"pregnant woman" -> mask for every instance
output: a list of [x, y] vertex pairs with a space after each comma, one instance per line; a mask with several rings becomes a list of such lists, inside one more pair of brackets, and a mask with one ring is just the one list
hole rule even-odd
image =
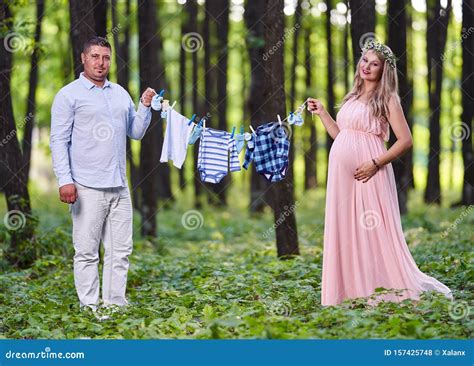
[[[417, 301], [421, 292], [431, 290], [440, 292], [452, 300], [451, 291], [447, 286], [420, 271], [410, 253], [402, 229], [393, 169], [390, 163], [412, 147], [412, 137], [400, 104], [395, 57], [389, 47], [374, 41], [369, 41], [364, 47], [356, 69], [353, 89], [345, 96], [335, 122], [318, 99], [309, 98], [308, 109], [319, 116], [328, 133], [334, 140], [329, 156], [325, 221], [321, 304], [326, 305], [338, 305], [346, 299], [371, 296], [378, 287], [400, 290], [398, 296], [394, 292], [378, 294], [370, 303], [375, 304], [381, 301], [399, 301], [409, 298]], [[384, 144], [389, 138], [389, 123], [398, 139], [387, 151]]]

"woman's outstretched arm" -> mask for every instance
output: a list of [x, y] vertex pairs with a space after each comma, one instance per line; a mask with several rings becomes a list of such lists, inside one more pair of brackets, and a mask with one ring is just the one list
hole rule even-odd
[[308, 100], [308, 110], [312, 113], [314, 113], [318, 115], [331, 138], [335, 139], [339, 132], [339, 128], [334, 120], [330, 115], [325, 109], [321, 102], [318, 99], [310, 98]]

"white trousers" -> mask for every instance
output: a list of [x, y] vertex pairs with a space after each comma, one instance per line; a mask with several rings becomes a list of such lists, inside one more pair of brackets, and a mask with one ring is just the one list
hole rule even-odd
[[89, 188], [74, 182], [78, 192], [78, 200], [70, 206], [73, 225], [73, 242], [75, 251], [74, 260], [74, 282], [81, 306], [90, 305], [97, 305], [99, 301], [99, 273], [98, 269], [100, 241], [104, 246], [104, 260], [102, 282], [102, 299], [105, 304], [127, 305], [128, 303], [125, 297], [127, 277], [129, 265], [129, 256], [132, 252], [133, 245], [132, 236], [133, 229], [132, 220], [132, 205], [128, 187], [106, 188]]

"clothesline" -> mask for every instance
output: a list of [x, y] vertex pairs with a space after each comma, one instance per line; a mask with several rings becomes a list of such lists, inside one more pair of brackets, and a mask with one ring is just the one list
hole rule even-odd
[[[173, 110], [176, 104], [175, 100], [172, 105], [166, 110], [162, 110], [163, 98], [164, 90], [163, 88], [160, 92], [153, 97], [151, 106], [154, 110], [159, 111], [166, 112], [169, 110]], [[290, 112], [283, 120], [278, 113], [277, 118], [280, 125], [284, 122], [288, 120], [289, 117], [293, 114], [301, 113], [308, 102], [308, 98], [294, 111]], [[206, 129], [205, 123], [208, 118], [206, 116], [202, 117], [198, 123], [195, 123], [194, 120], [196, 118], [196, 114], [193, 114], [189, 121], [188, 125], [192, 124], [196, 127], [200, 125], [205, 129]], [[254, 135], [255, 131], [250, 123], [249, 127]], [[234, 136], [235, 129], [235, 125], [232, 130], [232, 136]], [[243, 133], [242, 128], [240, 133]]]

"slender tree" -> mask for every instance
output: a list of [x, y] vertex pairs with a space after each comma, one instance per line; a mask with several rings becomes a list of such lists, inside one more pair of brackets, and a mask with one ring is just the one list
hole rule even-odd
[[12, 264], [21, 267], [27, 267], [35, 260], [36, 256], [35, 239], [34, 240], [36, 221], [31, 212], [30, 198], [27, 185], [27, 176], [17, 135], [17, 131], [14, 118], [11, 94], [11, 81], [12, 59], [11, 49], [7, 46], [12, 33], [12, 16], [7, 2], [1, 0], [0, 5], [0, 26], [7, 32], [0, 35], [0, 82], [0, 89], [2, 93], [0, 100], [0, 170], [5, 176], [2, 182], [1, 190], [5, 195], [8, 211], [3, 220], [10, 236], [10, 245], [4, 254], [6, 259]]
[[[298, 64], [298, 58], [299, 42], [301, 27], [302, 10], [301, 5], [301, 0], [297, 0], [296, 5], [294, 16], [294, 22], [292, 31], [293, 33], [292, 56], [291, 66], [290, 73], [291, 77], [290, 90], [290, 107], [291, 111], [295, 111], [296, 95], [296, 89], [297, 75], [296, 71]], [[290, 143], [291, 141], [290, 150], [290, 155], [294, 160], [294, 137], [291, 133]], [[289, 162], [288, 175], [292, 177], [294, 176], [294, 162], [293, 160]]]
[[95, 31], [98, 36], [106, 37], [107, 33], [107, 0], [93, 0], [93, 6], [94, 6], [93, 10], [95, 27]]
[[[306, 112], [305, 117], [306, 121], [305, 125], [307, 130], [309, 130], [309, 137], [305, 151], [304, 157], [305, 165], [305, 182], [304, 187], [306, 190], [316, 188], [317, 184], [317, 136], [315, 123], [313, 122], [310, 114]], [[311, 30], [309, 26], [304, 29], [305, 69], [305, 85], [307, 90], [313, 90], [312, 75], [311, 48], [310, 40]]]
[[36, 8], [37, 20], [35, 30], [33, 51], [31, 57], [31, 63], [29, 77], [29, 85], [27, 101], [27, 110], [25, 118], [24, 134], [22, 142], [22, 150], [23, 162], [25, 165], [25, 171], [27, 182], [29, 179], [30, 166], [31, 160], [32, 138], [32, 134], [35, 122], [36, 108], [36, 92], [38, 84], [38, 72], [40, 52], [40, 45], [42, 25], [44, 14], [44, 0], [36, 0]]
[[428, 80], [429, 103], [430, 113], [429, 121], [430, 137], [428, 163], [428, 172], [427, 183], [424, 198], [426, 203], [441, 203], [440, 177], [440, 124], [441, 102], [441, 94], [443, 74], [443, 54], [445, 49], [449, 19], [451, 11], [451, 0], [447, 0], [447, 6], [443, 8], [440, 0], [429, 0], [427, 3], [427, 30], [426, 34], [427, 46]]
[[[264, 29], [262, 20], [264, 15], [266, 4], [265, 0], [254, 0], [252, 1], [247, 1], [245, 7], [244, 18], [247, 29], [246, 42], [250, 63], [250, 72], [251, 76], [250, 85], [250, 89], [247, 101], [247, 105], [249, 112], [251, 125], [256, 128], [263, 123], [263, 108], [264, 100], [262, 91], [264, 86], [265, 74], [263, 69], [264, 65], [263, 59], [265, 50]], [[250, 180], [250, 203], [249, 208], [252, 213], [262, 212], [266, 204], [265, 195], [268, 190], [268, 185], [264, 178], [252, 168]]]
[[[388, 45], [397, 57], [397, 68], [399, 84], [399, 93], [401, 97], [401, 104], [409, 126], [411, 129], [410, 111], [411, 107], [410, 103], [411, 99], [411, 93], [409, 85], [407, 63], [407, 33], [406, 12], [407, 0], [389, 0], [387, 16], [388, 24]], [[408, 191], [411, 185], [410, 162], [411, 154], [407, 154], [392, 162], [395, 175], [398, 194], [399, 208], [401, 213], [405, 214], [407, 211]], [[391, 129], [389, 145], [395, 144], [396, 137]]]
[[[130, 60], [130, 54], [129, 50], [130, 44], [130, 20], [131, 22], [130, 0], [126, 0], [125, 5], [125, 23], [123, 27], [118, 17], [118, 7], [117, 0], [112, 0], [111, 6], [112, 22], [112, 33], [114, 41], [116, 67], [117, 71], [117, 82], [129, 92], [130, 70], [129, 64]], [[127, 137], [126, 148], [126, 153], [128, 164], [130, 169], [131, 191], [133, 207], [141, 213], [141, 209], [140, 194], [138, 185], [139, 179], [139, 169], [133, 158], [133, 153], [131, 143], [131, 139]], [[118, 39], [121, 32], [123, 35], [123, 40]]]
[[[334, 86], [335, 78], [334, 74], [333, 57], [333, 52], [332, 45], [334, 41], [332, 37], [331, 17], [332, 5], [331, 0], [326, 0], [326, 11], [325, 24], [326, 36], [327, 58], [327, 84], [326, 88], [327, 98], [327, 108], [328, 112], [331, 116], [335, 116], [335, 99]], [[329, 153], [332, 146], [333, 141], [334, 141], [328, 133], [326, 133], [326, 138], [327, 162], [329, 159]], [[326, 168], [326, 179], [328, 174]], [[328, 164], [325, 166], [328, 167]]]
[[[140, 159], [140, 180], [138, 185], [142, 194], [141, 206], [142, 220], [141, 232], [143, 236], [155, 236], [157, 228], [157, 211], [158, 197], [170, 196], [170, 192], [163, 191], [170, 191], [169, 176], [169, 168], [167, 164], [159, 164], [159, 155], [161, 151], [163, 140], [163, 126], [161, 122], [159, 113], [153, 113], [150, 125], [141, 142]], [[158, 57], [160, 40], [156, 32], [158, 25], [156, 16], [157, 10], [153, 1], [139, 1], [138, 5], [139, 57], [140, 81], [140, 90], [145, 90], [146, 87], [150, 86], [156, 89], [166, 88], [163, 67]], [[163, 193], [160, 195], [160, 188]]]
[[[263, 19], [264, 25], [265, 50], [270, 55], [263, 64], [265, 76], [263, 92], [264, 96], [264, 116], [266, 120], [273, 120], [278, 113], [282, 116], [286, 116], [284, 84], [284, 74], [283, 47], [276, 47], [284, 37], [284, 31], [283, 0], [266, 0], [266, 11]], [[296, 224], [294, 193], [293, 181], [288, 176], [280, 182], [271, 184], [271, 205], [274, 212], [277, 252], [279, 257], [286, 257], [299, 254], [297, 229]], [[273, 50], [271, 55], [269, 50]]]
[[474, 0], [463, 0], [462, 7], [462, 12], [463, 16], [462, 21], [462, 31], [461, 35], [462, 43], [462, 53], [463, 61], [461, 82], [462, 102], [463, 111], [461, 117], [462, 123], [462, 153], [464, 168], [464, 173], [462, 195], [460, 203], [464, 205], [470, 205], [474, 204], [474, 160], [472, 144], [473, 122], [473, 111], [474, 81], [473, 77], [474, 49], [474, 37], [472, 34]]
[[73, 60], [75, 78], [78, 78], [80, 73], [83, 71], [81, 59], [81, 55], [84, 43], [93, 36], [95, 35], [95, 21], [92, 9], [94, 5], [92, 0], [69, 0], [70, 16], [70, 33], [72, 42]]
[[350, 26], [352, 42], [353, 64], [356, 65], [361, 55], [361, 48], [366, 40], [373, 38], [375, 30], [376, 19], [375, 14], [375, 0], [349, 0], [351, 21], [351, 28]]

